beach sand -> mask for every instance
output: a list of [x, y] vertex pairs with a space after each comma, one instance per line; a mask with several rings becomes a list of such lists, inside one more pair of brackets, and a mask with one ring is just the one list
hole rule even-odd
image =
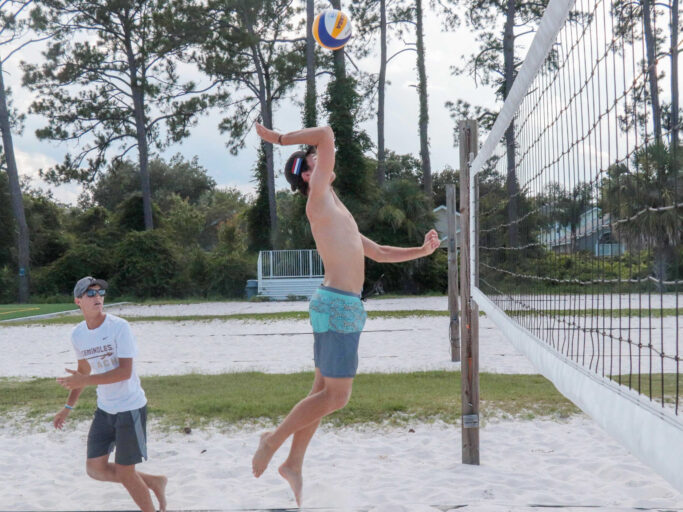
[[[537, 511], [541, 505], [585, 512], [590, 506], [611, 511], [636, 509], [683, 510], [683, 496], [649, 468], [637, 460], [583, 414], [564, 420], [491, 420], [480, 428], [481, 466], [462, 465], [460, 426], [409, 421], [405, 426], [367, 426], [359, 428], [322, 428], [312, 440], [304, 467], [304, 496], [306, 508], [377, 512], [473, 510], [488, 512], [511, 511]], [[295, 507], [294, 499], [286, 483], [277, 473], [277, 466], [285, 459], [288, 443], [281, 448], [260, 480], [252, 477], [250, 464], [262, 426], [209, 427], [189, 433], [166, 432], [152, 422], [147, 429], [150, 460], [138, 468], [143, 471], [168, 475], [169, 508], [241, 510]], [[140, 375], [169, 375], [199, 371], [203, 373], [255, 370], [280, 373], [312, 370], [310, 325], [305, 321], [248, 322], [215, 320], [206, 322], [136, 322], [131, 325], [141, 347], [137, 365]], [[85, 474], [85, 444], [89, 422], [68, 425], [63, 432], [54, 430], [49, 417], [25, 427], [15, 419], [5, 421], [0, 433], [0, 511], [59, 510], [131, 510], [134, 504], [121, 486], [92, 480]], [[460, 364], [450, 362], [447, 318], [370, 319], [361, 341], [360, 372], [420, 371], [430, 369], [458, 370]], [[63, 368], [76, 366], [68, 335], [73, 326], [4, 326], [0, 327], [0, 377], [25, 378], [62, 375]], [[485, 316], [481, 322], [481, 370], [508, 373], [536, 373], [529, 363], [515, 351]], [[414, 310], [441, 306], [442, 298], [410, 299]], [[156, 314], [171, 314], [178, 306], [154, 306]], [[251, 307], [253, 303], [229, 303], [223, 311]], [[302, 303], [279, 303], [302, 308]]]

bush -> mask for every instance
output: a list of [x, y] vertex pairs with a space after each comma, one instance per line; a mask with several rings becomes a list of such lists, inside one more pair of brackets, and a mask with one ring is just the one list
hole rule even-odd
[[62, 294], [71, 295], [75, 284], [80, 278], [89, 275], [107, 280], [111, 277], [112, 263], [111, 252], [92, 243], [78, 242], [50, 265], [34, 270], [31, 282], [32, 293], [45, 297], [45, 296]]
[[171, 242], [158, 230], [129, 232], [117, 246], [115, 252], [115, 263], [116, 273], [112, 281], [112, 288], [120, 295], [131, 295], [140, 298], [176, 296], [178, 284], [179, 268]]
[[256, 278], [257, 263], [255, 255], [248, 255], [236, 253], [229, 253], [217, 252], [213, 254], [211, 259], [212, 277], [209, 287], [209, 293], [227, 297], [239, 298], [245, 295], [246, 280]]
[[0, 267], [0, 303], [13, 303], [17, 301], [18, 295], [18, 283], [16, 277], [16, 271], [7, 266]]

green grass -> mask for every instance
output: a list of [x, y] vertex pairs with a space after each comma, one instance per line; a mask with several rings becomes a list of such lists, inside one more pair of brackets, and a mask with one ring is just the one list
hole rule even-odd
[[[308, 311], [290, 311], [286, 312], [258, 313], [249, 313], [218, 315], [186, 315], [122, 316], [130, 322], [186, 322], [219, 320], [224, 321], [236, 320], [249, 321], [258, 321], [308, 320], [309, 316]], [[646, 317], [650, 315], [654, 318], [676, 316], [676, 310], [671, 308], [660, 310], [647, 311], [627, 310], [578, 310], [574, 311], [564, 310], [544, 310], [543, 314], [559, 316], [585, 316], [638, 317]], [[430, 310], [388, 310], [384, 311], [368, 311], [368, 318], [374, 319], [387, 318], [437, 317], [445, 317], [449, 315], [448, 311]], [[22, 325], [31, 324], [52, 325], [75, 324], [83, 320], [79, 315], [40, 319], [28, 319], [22, 322], [12, 322], [12, 325]], [[508, 311], [509, 316], [528, 316], [533, 312], [519, 311]], [[485, 316], [484, 312], [480, 310], [480, 316]]]
[[77, 306], [73, 303], [68, 304], [0, 304], [0, 321], [31, 316], [67, 311], [76, 310]]
[[[611, 377], [612, 380], [637, 392], [647, 397], [652, 397], [653, 401], [661, 404], [663, 398], [665, 403], [671, 404], [675, 402], [677, 388], [679, 395], [683, 395], [683, 374], [678, 374], [678, 383], [675, 374], [653, 374], [651, 377], [645, 373], [639, 376], [636, 374], [626, 375], [616, 375]], [[683, 406], [683, 401], [679, 398], [680, 406]]]
[[[562, 310], [554, 309], [548, 310], [530, 311], [518, 310], [505, 312], [510, 316], [530, 316], [534, 315], [555, 316], [566, 316], [585, 317], [590, 316], [620, 318], [618, 317], [625, 317], [656, 318], [678, 316], [676, 308], [665, 308], [648, 310], [648, 309], [630, 309], [624, 308], [620, 309], [589, 309], [579, 310]], [[683, 314], [683, 312], [678, 312], [679, 314]]]
[[[233, 320], [262, 321], [301, 320], [309, 320], [309, 311], [289, 311], [287, 312], [259, 313], [248, 313], [221, 315], [187, 315], [165, 316], [121, 316], [130, 322], [180, 322], [220, 320], [224, 321]], [[412, 310], [406, 311], [401, 310], [397, 311], [368, 311], [368, 318], [395, 318], [418, 317], [439, 317], [448, 316], [448, 311], [420, 310]], [[79, 316], [66, 316], [54, 318], [30, 320], [22, 322], [13, 322], [12, 325], [21, 325], [38, 323], [44, 325], [76, 324], [83, 319]]]
[[[216, 423], [227, 425], [259, 421], [273, 424], [283, 418], [295, 404], [309, 392], [314, 373], [282, 374], [267, 374], [252, 372], [215, 375], [198, 375], [147, 377], [141, 380], [149, 401], [150, 415], [169, 428], [193, 427]], [[435, 371], [395, 374], [361, 374], [356, 377], [351, 400], [346, 407], [325, 419], [329, 423], [340, 425], [393, 423], [401, 424], [412, 418], [427, 421], [439, 419], [454, 425], [460, 418], [460, 372]], [[558, 393], [551, 383], [539, 375], [514, 375], [480, 374], [481, 418], [505, 416], [526, 418], [541, 417], [565, 417], [578, 412], [577, 408]], [[68, 393], [51, 379], [39, 379], [28, 381], [0, 379], [0, 414], [23, 414], [37, 422], [44, 421], [60, 409]], [[96, 402], [94, 388], [86, 388], [71, 416], [78, 421], [91, 418]]]

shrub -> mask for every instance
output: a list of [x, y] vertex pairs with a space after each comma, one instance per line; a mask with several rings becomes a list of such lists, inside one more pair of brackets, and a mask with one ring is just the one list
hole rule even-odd
[[179, 266], [176, 259], [171, 242], [158, 230], [129, 232], [117, 246], [115, 252], [115, 265], [116, 273], [112, 281], [112, 287], [118, 294], [131, 295], [140, 298], [174, 296], [177, 291], [177, 277], [179, 273]]
[[228, 253], [217, 251], [212, 255], [211, 262], [211, 270], [212, 278], [209, 287], [209, 293], [227, 297], [239, 298], [245, 295], [246, 280], [256, 278], [256, 256], [236, 253]]
[[112, 270], [112, 259], [109, 251], [98, 246], [93, 242], [89, 243], [79, 242], [71, 247], [61, 256], [49, 265], [35, 270], [31, 282], [32, 292], [43, 296], [63, 294], [70, 295], [77, 280], [85, 276], [89, 275], [109, 280]]

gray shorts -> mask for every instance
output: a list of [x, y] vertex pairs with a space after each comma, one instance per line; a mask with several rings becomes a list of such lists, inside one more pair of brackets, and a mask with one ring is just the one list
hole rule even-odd
[[121, 465], [133, 465], [147, 459], [146, 438], [146, 425], [147, 407], [143, 405], [140, 409], [111, 414], [97, 408], [88, 434], [87, 445], [87, 458], [91, 459], [110, 454], [116, 446], [115, 463]]

